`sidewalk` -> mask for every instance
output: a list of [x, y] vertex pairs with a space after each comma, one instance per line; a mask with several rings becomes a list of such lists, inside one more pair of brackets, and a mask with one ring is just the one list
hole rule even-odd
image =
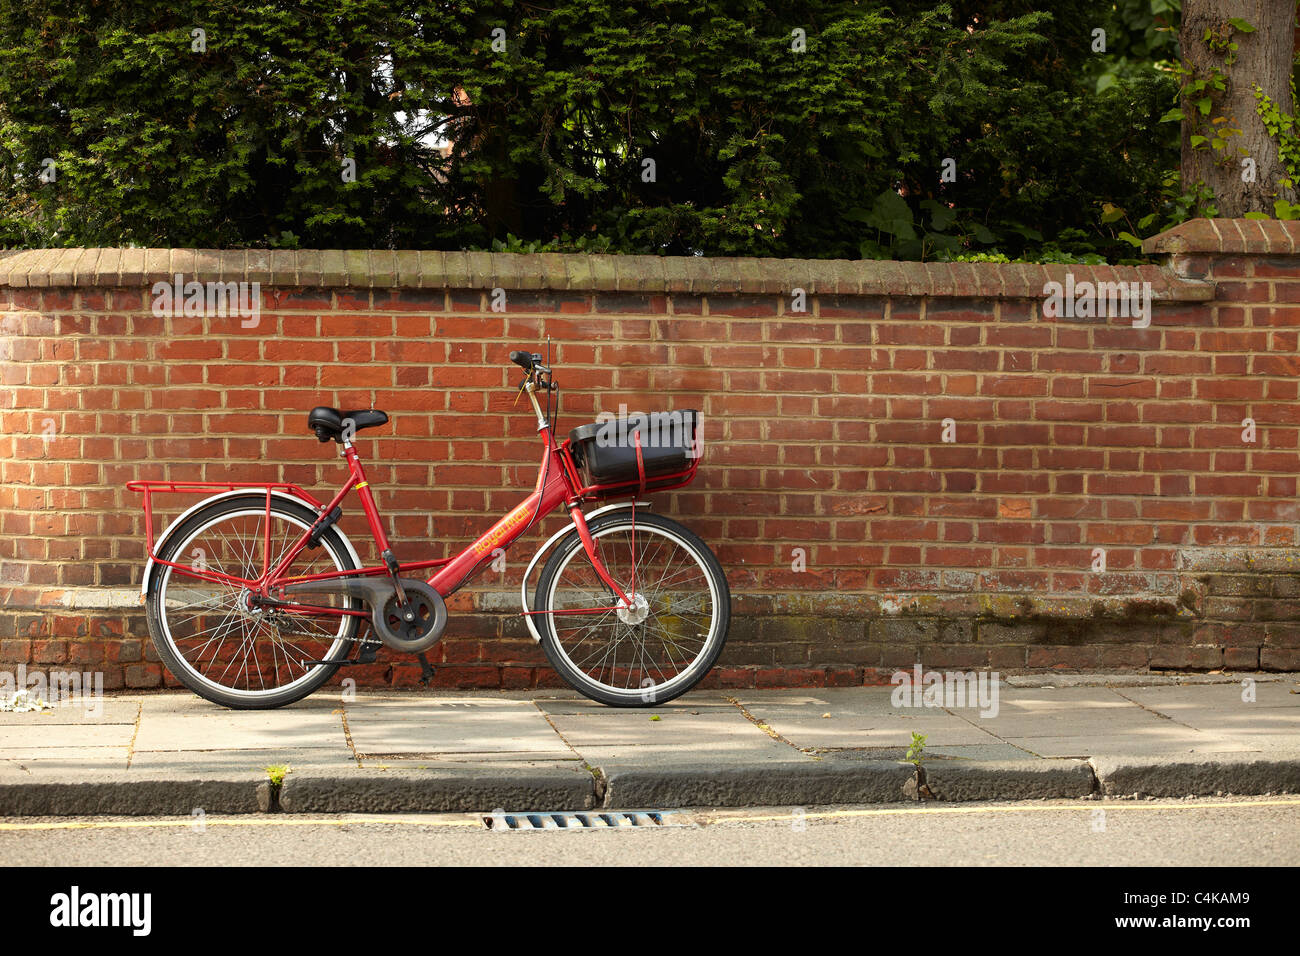
[[[700, 691], [652, 710], [609, 709], [566, 691], [366, 693], [348, 701], [326, 692], [278, 711], [228, 711], [185, 692], [109, 695], [96, 716], [73, 704], [42, 713], [0, 713], [0, 815], [169, 814], [263, 812], [521, 811], [870, 803], [902, 801], [915, 772], [902, 758], [913, 732], [928, 735], [923, 764], [932, 798], [950, 801], [1300, 792], [1300, 683], [1291, 675], [1253, 675], [1255, 701], [1243, 702], [1242, 677], [1012, 677], [997, 685], [997, 713], [983, 718], [978, 707], [895, 707], [892, 687]], [[289, 767], [278, 786], [264, 768]]]

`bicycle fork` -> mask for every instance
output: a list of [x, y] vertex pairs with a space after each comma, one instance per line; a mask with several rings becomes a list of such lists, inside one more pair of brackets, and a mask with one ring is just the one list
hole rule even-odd
[[[570, 512], [585, 551], [598, 576], [623, 604], [628, 607], [632, 606], [633, 601], [613, 578], [603, 563], [595, 546], [595, 542], [579, 506], [575, 503], [570, 506]], [[634, 570], [635, 568], [635, 552], [632, 557]], [[635, 583], [635, 569], [633, 573]]]

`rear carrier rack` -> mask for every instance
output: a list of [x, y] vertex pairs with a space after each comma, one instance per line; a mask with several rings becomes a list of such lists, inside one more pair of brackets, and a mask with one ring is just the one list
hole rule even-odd
[[[180, 570], [190, 576], [205, 580], [229, 583], [229, 576], [217, 572], [200, 570], [192, 566], [162, 559], [155, 553], [160, 541], [155, 531], [154, 495], [159, 493], [198, 494], [218, 492], [247, 491], [250, 496], [263, 499], [265, 511], [269, 519], [272, 497], [278, 494], [289, 496], [318, 511], [325, 506], [308, 492], [296, 484], [279, 482], [230, 482], [196, 481], [133, 480], [126, 483], [127, 490], [143, 494], [146, 551], [148, 558], [154, 562]], [[266, 550], [266, 562], [270, 561], [270, 545], [268, 540]]]
[[600, 421], [573, 429], [570, 433], [570, 449], [582, 478], [584, 496], [613, 496], [679, 487], [688, 483], [694, 478], [702, 456], [702, 442], [700, 438], [700, 414], [696, 409], [638, 414]]

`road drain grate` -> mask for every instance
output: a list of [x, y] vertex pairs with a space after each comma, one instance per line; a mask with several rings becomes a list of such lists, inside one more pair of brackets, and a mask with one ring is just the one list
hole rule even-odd
[[484, 825], [491, 830], [562, 830], [605, 829], [657, 827], [689, 827], [695, 825], [684, 819], [679, 821], [675, 813], [655, 811], [628, 811], [624, 812], [559, 812], [537, 813], [495, 813], [483, 817]]

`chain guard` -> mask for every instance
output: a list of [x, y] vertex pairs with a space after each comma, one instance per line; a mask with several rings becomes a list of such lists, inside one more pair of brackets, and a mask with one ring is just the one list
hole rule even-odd
[[423, 580], [403, 578], [399, 579], [414, 619], [405, 621], [405, 609], [399, 607], [391, 578], [375, 577], [371, 578], [353, 578], [341, 581], [299, 582], [284, 587], [286, 593], [316, 592], [346, 594], [363, 600], [370, 606], [372, 631], [387, 646], [400, 652], [417, 654], [433, 646], [441, 637], [447, 622], [447, 611], [441, 595]]

